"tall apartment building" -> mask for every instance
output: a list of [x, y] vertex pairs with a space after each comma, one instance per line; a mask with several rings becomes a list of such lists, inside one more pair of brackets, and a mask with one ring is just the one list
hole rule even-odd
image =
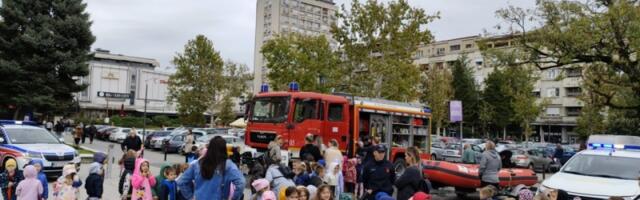
[[264, 43], [278, 34], [284, 34], [294, 32], [309, 35], [325, 35], [330, 39], [330, 25], [336, 21], [335, 15], [337, 8], [332, 0], [257, 0], [256, 15], [255, 49], [254, 52], [254, 79], [253, 83], [254, 93], [258, 92], [262, 83], [268, 83], [266, 63], [260, 51]]
[[[544, 98], [548, 99], [549, 103], [546, 108], [533, 124], [536, 132], [533, 136], [537, 141], [543, 140], [549, 142], [575, 142], [577, 138], [575, 131], [576, 123], [577, 118], [580, 114], [583, 102], [576, 98], [582, 93], [581, 82], [582, 73], [581, 68], [569, 67], [542, 70], [537, 72], [540, 78], [535, 84], [533, 93], [538, 96], [540, 101]], [[439, 41], [429, 44], [421, 45], [414, 56], [414, 63], [425, 70], [433, 67], [442, 68], [450, 68], [453, 62], [465, 53], [469, 61], [468, 66], [474, 70], [474, 77], [478, 85], [483, 88], [485, 78], [493, 71], [492, 67], [485, 63], [477, 43], [481, 40], [487, 41], [487, 45], [491, 48], [510, 48], [513, 42], [511, 37], [507, 36], [484, 37], [478, 36], [471, 36], [461, 38]]]

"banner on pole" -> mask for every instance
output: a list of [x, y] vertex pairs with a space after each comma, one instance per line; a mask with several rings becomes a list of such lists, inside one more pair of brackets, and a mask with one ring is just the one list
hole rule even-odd
[[450, 101], [450, 122], [461, 122], [463, 118], [462, 106], [462, 102], [461, 101], [453, 100], [454, 101]]

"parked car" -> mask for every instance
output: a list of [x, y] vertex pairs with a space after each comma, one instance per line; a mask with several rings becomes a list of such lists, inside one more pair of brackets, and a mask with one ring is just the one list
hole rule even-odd
[[116, 129], [116, 127], [106, 127], [104, 128], [98, 129], [95, 138], [103, 140], [108, 140], [110, 134], [112, 130]]
[[[463, 146], [463, 145], [467, 143], [451, 143], [447, 144], [443, 153], [443, 156], [445, 161], [456, 162], [462, 162], [462, 155], [464, 151]], [[475, 144], [469, 144], [471, 145], [471, 149], [476, 153], [475, 158], [479, 161], [482, 151], [483, 151], [481, 147]]]
[[[157, 137], [152, 139], [151, 141], [151, 145], [153, 149], [163, 149], [165, 141], [169, 141], [173, 143], [169, 145], [169, 152], [179, 152], [179, 148], [182, 143], [185, 142], [182, 140], [184, 140], [183, 136], [188, 132], [188, 130], [181, 129], [183, 130], [176, 130], [172, 131], [169, 135], [162, 137]], [[192, 130], [192, 134], [193, 133], [195, 138], [198, 138], [202, 136], [206, 135], [206, 132], [198, 130]], [[175, 136], [181, 136], [183, 137], [173, 137]], [[172, 145], [179, 145], [177, 146], [170, 146]]]
[[79, 167], [80, 163], [80, 157], [77, 151], [70, 146], [64, 144], [64, 139], [55, 137], [55, 135], [43, 128], [38, 127], [35, 123], [10, 120], [0, 120], [0, 150], [0, 159], [2, 167], [8, 159], [14, 159], [17, 163], [18, 169], [22, 169], [27, 163], [33, 159], [38, 159], [43, 161], [42, 171], [48, 175], [55, 176], [59, 176], [63, 169], [64, 165], [71, 163]]
[[[125, 140], [128, 135], [132, 130], [131, 128], [125, 128], [119, 127], [117, 128], [112, 130], [109, 136], [109, 140], [113, 142], [121, 143]], [[143, 138], [142, 134], [138, 133], [136, 135], [142, 139]]]
[[484, 139], [474, 138], [464, 138], [466, 139], [462, 139], [462, 143], [466, 144], [470, 144], [479, 145], [484, 143], [485, 141]]
[[[182, 154], [182, 147], [184, 146], [185, 134], [178, 134], [176, 135], [170, 135], [164, 139], [160, 146], [158, 147], [162, 148], [162, 143], [165, 141], [169, 142], [168, 143], [167, 152], [172, 153], [178, 153]], [[194, 134], [195, 139], [199, 138], [200, 136], [201, 135]], [[157, 144], [153, 147], [157, 147]]]
[[511, 156], [510, 160], [516, 167], [527, 168], [537, 171], [545, 172], [550, 169], [553, 162], [551, 158], [547, 156], [544, 152], [537, 149], [508, 149], [504, 151], [511, 151]]
[[232, 155], [232, 148], [238, 148], [238, 153], [242, 154], [246, 152], [252, 152], [252, 155], [256, 155], [254, 154], [257, 153], [256, 149], [250, 147], [245, 145], [243, 140], [239, 137], [234, 136], [230, 135], [220, 134], [215, 134], [211, 135], [207, 135], [202, 137], [200, 137], [196, 140], [196, 144], [199, 148], [206, 147], [211, 139], [217, 136], [221, 136], [226, 142], [227, 146], [227, 151], [228, 155]]
[[434, 142], [430, 144], [432, 145], [431, 146], [430, 150], [431, 154], [431, 159], [434, 160], [443, 160], [444, 158], [445, 144], [441, 142]]
[[207, 135], [216, 134], [221, 134], [225, 135], [229, 134], [229, 132], [230, 128], [197, 128], [192, 130], [197, 130], [206, 132]]
[[151, 148], [152, 144], [152, 141], [156, 138], [160, 138], [164, 139], [164, 137], [169, 135], [172, 132], [170, 131], [156, 131], [146, 135], [145, 141], [144, 139], [144, 144], [145, 148]]

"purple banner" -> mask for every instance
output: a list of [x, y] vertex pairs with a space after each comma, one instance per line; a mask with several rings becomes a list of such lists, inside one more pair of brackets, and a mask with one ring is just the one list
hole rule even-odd
[[462, 109], [462, 103], [461, 101], [453, 100], [455, 101], [450, 101], [450, 122], [458, 122], [462, 121], [463, 117]]

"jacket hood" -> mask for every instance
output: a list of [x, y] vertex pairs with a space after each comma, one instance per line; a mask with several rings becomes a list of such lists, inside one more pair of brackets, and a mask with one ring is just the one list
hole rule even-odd
[[499, 155], [497, 151], [495, 150], [491, 150], [489, 151], [485, 151], [484, 153], [490, 156], [494, 159], [498, 159], [499, 157]]
[[28, 165], [32, 165], [39, 164], [43, 169], [44, 167], [44, 165], [42, 160], [38, 159], [35, 159], [31, 160], [28, 164]]
[[[325, 174], [329, 174], [333, 175], [335, 172], [335, 167], [339, 165], [339, 163], [335, 162], [330, 162], [328, 167], [327, 169], [327, 173]], [[340, 171], [341, 171], [341, 169], [337, 170]]]
[[141, 158], [137, 158], [139, 159], [136, 159], [135, 163], [135, 167], [133, 175], [140, 175], [141, 177], [141, 172], [140, 168], [142, 164], [143, 163], [145, 162], [150, 163], [145, 159]]
[[23, 175], [26, 179], [35, 178], [36, 178], [38, 172], [37, 171], [34, 166], [30, 165], [29, 165], [24, 168]]
[[89, 170], [89, 174], [100, 174], [100, 171], [102, 167], [102, 164], [94, 162], [95, 163], [91, 163], [90, 166]]
[[100, 152], [96, 152], [95, 154], [94, 152], [93, 158], [94, 162], [102, 163], [106, 160], [107, 156], [105, 153]]
[[172, 166], [165, 164], [161, 167], [161, 168], [159, 173], [157, 177], [156, 175], [156, 181], [162, 182], [161, 181], [165, 179], [166, 179], [165, 172], [166, 169]]
[[63, 176], [60, 178], [63, 178], [73, 173], [77, 173], [77, 172], [74, 165], [72, 165], [68, 164], [63, 167]]

